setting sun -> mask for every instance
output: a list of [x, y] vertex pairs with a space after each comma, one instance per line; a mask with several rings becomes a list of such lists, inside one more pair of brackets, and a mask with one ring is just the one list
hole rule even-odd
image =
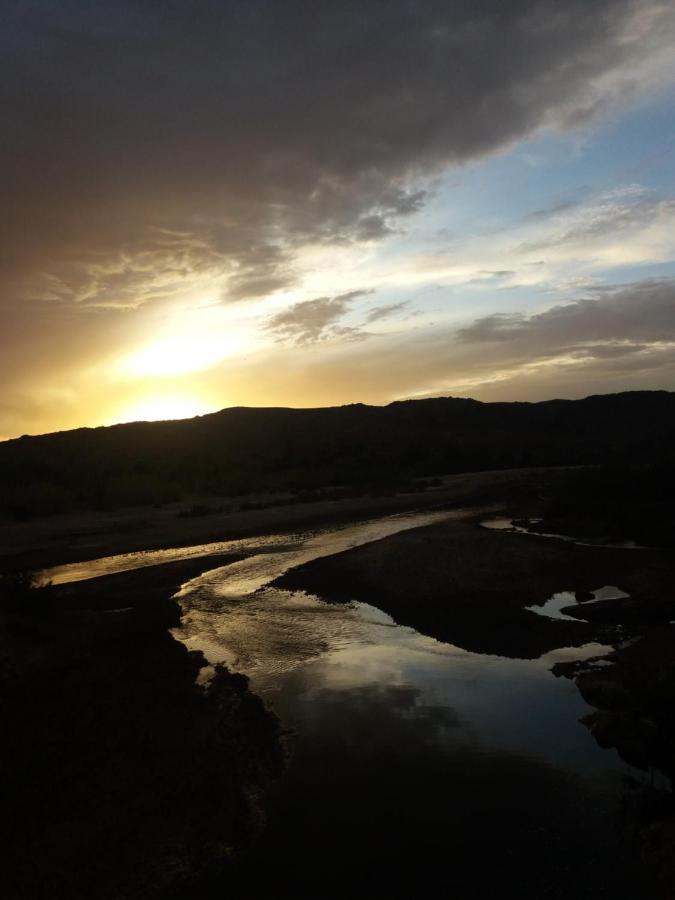
[[190, 900], [194, 898], [328, 900], [486, 900], [675, 900], [675, 0], [285, 0], [198, 0], [194, 2], [9, 0], [2, 4], [2, 88], [0, 296], [0, 781], [7, 824], [1, 900]]

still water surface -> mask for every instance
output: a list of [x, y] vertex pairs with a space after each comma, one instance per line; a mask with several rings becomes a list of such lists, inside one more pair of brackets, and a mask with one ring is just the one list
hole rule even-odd
[[329, 604], [319, 598], [270, 586], [271, 581], [295, 565], [447, 517], [448, 513], [395, 517], [303, 537], [285, 536], [285, 549], [256, 556], [204, 574], [185, 585], [178, 595], [184, 611], [182, 627], [174, 633], [192, 649], [202, 649], [211, 664], [221, 662], [251, 677], [251, 686], [279, 716], [289, 733], [290, 767], [279, 787], [266, 835], [241, 877], [251, 896], [269, 896], [271, 875], [298, 896], [547, 897], [648, 897], [624, 828], [627, 767], [614, 752], [600, 749], [578, 719], [590, 711], [572, 681], [550, 674], [554, 662], [602, 656], [609, 649], [600, 645], [559, 649], [534, 660], [508, 659], [471, 653], [400, 625], [369, 603]]
[[559, 649], [532, 661], [474, 654], [399, 625], [369, 603], [329, 604], [317, 597], [273, 588], [270, 582], [293, 566], [463, 513], [459, 511], [396, 516], [340, 528], [114, 557], [52, 571], [54, 581], [68, 581], [199, 554], [230, 552], [251, 553], [239, 562], [208, 571], [184, 585], [178, 595], [183, 609], [183, 623], [173, 634], [191, 649], [202, 649], [210, 664], [222, 663], [250, 677], [251, 686], [280, 717], [289, 745], [289, 769], [275, 789], [268, 825], [252, 856], [247, 857], [227, 894], [234, 897], [363, 897], [550, 898], [650, 897], [627, 833], [625, 775], [644, 777], [622, 763], [614, 752], [600, 749], [578, 719], [589, 711], [572, 681], [550, 674], [554, 662], [602, 656], [609, 649], [600, 645]]

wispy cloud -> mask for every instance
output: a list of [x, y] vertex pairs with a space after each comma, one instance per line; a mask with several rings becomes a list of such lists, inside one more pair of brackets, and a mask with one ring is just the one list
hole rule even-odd
[[670, 279], [648, 280], [621, 287], [596, 289], [591, 296], [558, 306], [541, 313], [530, 315], [519, 313], [495, 314], [478, 319], [457, 332], [457, 341], [469, 344], [517, 345], [518, 352], [530, 358], [551, 353], [590, 352], [594, 346], [601, 348], [610, 345], [628, 348], [633, 344], [640, 348], [650, 343], [675, 342], [675, 282]]
[[298, 344], [308, 344], [338, 338], [344, 340], [356, 340], [365, 337], [365, 333], [358, 328], [338, 325], [339, 321], [350, 311], [353, 303], [359, 298], [369, 293], [368, 291], [353, 291], [332, 297], [323, 297], [297, 303], [273, 316], [266, 325], [267, 329], [273, 333], [277, 341], [288, 341]]
[[400, 301], [402, 302], [393, 303], [380, 306], [374, 308], [369, 311], [366, 316], [366, 322], [371, 323], [389, 318], [396, 315], [399, 312], [410, 307], [410, 301]]
[[404, 396], [467, 395], [487, 399], [542, 399], [553, 396], [581, 396], [597, 391], [665, 387], [675, 379], [675, 279], [648, 279], [631, 284], [594, 290], [577, 299], [537, 314], [517, 313], [481, 317], [462, 328], [429, 328], [407, 339], [396, 333], [373, 344], [345, 346], [341, 356], [316, 357], [302, 373], [318, 391], [310, 395], [312, 402], [332, 402], [335, 398], [331, 386], [337, 382], [345, 398], [379, 402]]

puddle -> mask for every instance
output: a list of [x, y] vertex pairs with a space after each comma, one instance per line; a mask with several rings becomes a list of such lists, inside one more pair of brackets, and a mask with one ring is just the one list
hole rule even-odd
[[[578, 536], [532, 531], [525, 526], [515, 524], [513, 519], [502, 517], [496, 517], [480, 523], [481, 527], [491, 530], [495, 530], [510, 533], [524, 534], [536, 537], [558, 540], [573, 543], [580, 546], [599, 547], [618, 549], [643, 550], [648, 548], [637, 543], [633, 540], [627, 540], [616, 542], [600, 539], [583, 539]], [[534, 518], [526, 521], [535, 524], [543, 520]]]
[[577, 600], [575, 592], [565, 591], [554, 593], [544, 604], [525, 607], [527, 610], [551, 619], [578, 622], [587, 620], [565, 614], [562, 610], [567, 607], [576, 605], [582, 607], [603, 600], [608, 600], [628, 597], [629, 595], [618, 587], [609, 585], [601, 587], [592, 591], [593, 596], [590, 600], [581, 601]]

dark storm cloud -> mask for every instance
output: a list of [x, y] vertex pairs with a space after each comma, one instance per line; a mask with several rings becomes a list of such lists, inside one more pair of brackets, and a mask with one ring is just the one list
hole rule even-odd
[[[233, 277], [225, 296], [238, 299], [272, 291], [292, 281], [293, 246], [304, 241], [375, 240], [395, 229], [397, 220], [416, 211], [425, 200], [414, 181], [448, 165], [495, 151], [542, 125], [570, 126], [631, 85], [614, 85], [611, 76], [648, 57], [666, 37], [666, 10], [650, 19], [656, 0], [569, 0], [565, 4], [538, 0], [433, 0], [341, 3], [246, 0], [226, 2], [15, 2], [4, 3], [0, 32], [3, 138], [0, 154], [4, 208], [1, 258], [5, 302], [52, 287], [58, 296], [127, 307], [148, 298], [180, 287], [181, 272], [220, 270]], [[155, 284], [146, 271], [178, 267], [174, 278]], [[157, 249], [157, 229], [174, 235], [177, 246]]]

